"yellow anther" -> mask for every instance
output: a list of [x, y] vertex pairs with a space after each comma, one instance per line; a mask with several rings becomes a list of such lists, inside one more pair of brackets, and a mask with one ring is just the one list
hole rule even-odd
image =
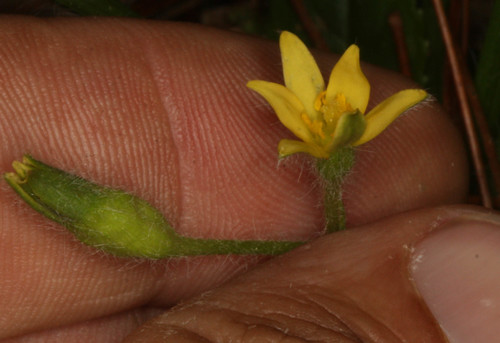
[[324, 125], [323, 121], [317, 120], [313, 120], [312, 122], [308, 115], [305, 112], [301, 114], [301, 118], [303, 121], [307, 126], [310, 132], [316, 135], [321, 137], [323, 139], [325, 138], [325, 134], [323, 130], [323, 125]]
[[342, 93], [337, 93], [335, 100], [339, 109], [342, 109], [342, 113], [347, 112], [353, 112], [354, 110], [350, 104], [348, 103], [347, 103], [345, 95]]
[[308, 115], [304, 112], [301, 114], [301, 118], [304, 123], [310, 128], [311, 128], [312, 123]]
[[314, 107], [316, 111], [320, 111], [322, 107], [325, 103], [325, 101], [326, 91], [321, 91], [323, 92], [319, 93], [315, 100]]
[[345, 95], [341, 93], [337, 93], [335, 99], [335, 100], [339, 106], [345, 106], [346, 102], [346, 100]]
[[323, 119], [332, 130], [335, 127], [337, 122], [343, 113], [348, 112], [353, 112], [354, 110], [351, 105], [347, 103], [345, 95], [342, 93], [338, 93], [333, 100], [327, 103], [322, 106], [321, 111], [323, 114]]
[[323, 139], [325, 138], [325, 134], [323, 130], [323, 127], [324, 123], [320, 121], [316, 121], [316, 119], [313, 123], [313, 128], [315, 133], [321, 137]]

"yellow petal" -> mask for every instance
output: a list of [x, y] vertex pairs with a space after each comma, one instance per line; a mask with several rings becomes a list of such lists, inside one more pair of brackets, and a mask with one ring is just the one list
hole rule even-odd
[[334, 101], [338, 93], [342, 93], [346, 98], [347, 102], [351, 105], [353, 109], [357, 109], [363, 113], [365, 112], [368, 103], [370, 92], [370, 86], [368, 81], [362, 71], [360, 66], [359, 55], [359, 48], [355, 45], [351, 45], [341, 57], [332, 70], [326, 92], [326, 102], [331, 103]]
[[320, 158], [327, 158], [330, 156], [325, 151], [318, 146], [295, 140], [284, 139], [279, 142], [278, 149], [279, 154], [280, 158], [282, 158], [300, 152], [307, 153], [313, 156]]
[[427, 93], [423, 90], [417, 89], [407, 89], [399, 92], [386, 99], [375, 107], [367, 114], [365, 119], [367, 124], [366, 130], [359, 140], [358, 140], [352, 145], [360, 145], [374, 138], [379, 134], [401, 114], [427, 97]]
[[247, 83], [247, 87], [255, 91], [267, 100], [274, 110], [282, 124], [295, 134], [299, 138], [305, 141], [312, 141], [313, 137], [311, 133], [301, 117], [301, 114], [305, 111], [304, 107], [298, 98], [288, 89], [282, 85], [265, 81], [255, 80]]
[[283, 31], [280, 37], [280, 45], [282, 60], [285, 85], [300, 99], [311, 119], [317, 119], [318, 113], [314, 108], [314, 103], [318, 94], [324, 90], [324, 81], [320, 71], [312, 55], [302, 41], [295, 35], [289, 32]]

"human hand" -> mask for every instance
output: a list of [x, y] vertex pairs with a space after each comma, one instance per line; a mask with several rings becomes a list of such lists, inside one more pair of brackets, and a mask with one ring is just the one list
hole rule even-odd
[[[159, 208], [181, 234], [203, 237], [250, 239], [306, 239], [317, 235], [322, 226], [319, 190], [304, 158], [295, 158], [277, 167], [275, 145], [287, 133], [261, 99], [244, 87], [249, 79], [281, 80], [278, 50], [275, 44], [196, 26], [153, 22], [116, 20], [7, 18], [1, 22], [2, 47], [0, 131], [2, 135], [0, 162], [2, 172], [10, 169], [10, 163], [26, 151], [48, 163], [101, 183], [133, 192]], [[135, 327], [164, 308], [217, 286], [262, 259], [253, 257], [203, 257], [147, 262], [108, 257], [73, 240], [71, 235], [30, 210], [3, 184], [0, 188], [1, 269], [0, 306], [4, 311], [0, 324], [0, 335], [18, 340], [82, 341], [105, 342], [119, 341]], [[290, 296], [303, 291], [300, 278], [305, 276], [319, 287], [332, 287], [330, 304], [350, 286], [325, 270], [325, 263], [346, 273], [374, 273], [380, 265], [365, 263], [390, 250], [400, 257], [402, 246], [410, 247], [441, 218], [461, 218], [465, 210], [469, 217], [474, 210], [442, 208], [398, 216], [376, 224], [376, 220], [416, 208], [464, 201], [467, 179], [464, 151], [456, 132], [435, 104], [424, 104], [399, 119], [383, 135], [362, 147], [352, 174], [346, 182], [344, 195], [350, 231], [325, 237], [289, 255], [273, 261], [218, 290], [206, 299], [239, 298], [238, 311], [259, 303], [264, 291], [274, 295], [272, 287], [254, 288], [256, 278], [271, 274], [283, 297], [283, 284], [292, 285]], [[363, 298], [365, 315], [375, 318], [364, 329], [384, 326], [401, 336], [408, 324], [418, 319], [419, 327], [434, 328], [433, 320], [412, 292], [383, 294], [373, 280], [356, 286], [354, 296], [373, 292], [373, 298]], [[410, 84], [394, 74], [367, 66], [364, 70], [373, 86], [371, 105]], [[406, 273], [379, 273], [380, 283], [412, 285]], [[215, 323], [199, 322], [200, 336], [223, 332], [238, 334], [230, 324], [213, 330]], [[412, 313], [407, 319], [395, 314], [389, 322], [386, 315], [396, 297], [400, 308]], [[160, 318], [144, 330], [145, 337], [157, 334], [153, 330], [168, 328], [169, 320]], [[279, 299], [274, 303], [264, 298], [274, 312], [289, 313], [291, 305]], [[304, 297], [300, 313], [313, 315], [316, 305]], [[329, 71], [334, 61], [330, 55], [319, 55], [317, 61]], [[326, 309], [346, 325], [346, 317], [336, 305]], [[184, 314], [197, 314], [183, 309], [169, 316], [172, 326]], [[310, 274], [299, 275], [296, 262], [306, 263]], [[360, 262], [353, 266], [342, 261], [348, 260], [350, 250]], [[333, 322], [322, 322], [322, 316], [312, 323], [321, 327]], [[263, 323], [268, 323], [265, 313], [254, 313]], [[409, 261], [397, 260], [396, 271]], [[398, 231], [409, 219], [415, 224]], [[353, 335], [362, 335], [351, 325]], [[141, 340], [139, 330], [132, 339]], [[251, 301], [241, 301], [241, 293]], [[358, 249], [365, 243], [366, 253]], [[380, 244], [367, 243], [372, 238]]]

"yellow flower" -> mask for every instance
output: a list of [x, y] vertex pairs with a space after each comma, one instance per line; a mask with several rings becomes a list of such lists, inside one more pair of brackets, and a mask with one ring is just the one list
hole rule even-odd
[[347, 49], [333, 69], [326, 90], [322, 75], [313, 57], [301, 40], [293, 34], [285, 31], [279, 36], [285, 86], [271, 82], [256, 80], [248, 82], [247, 86], [257, 92], [266, 99], [273, 108], [281, 122], [302, 141], [285, 139], [281, 140], [278, 147], [280, 158], [299, 152], [305, 152], [319, 158], [328, 158], [342, 147], [360, 145], [374, 138], [402, 113], [427, 97], [427, 92], [419, 89], [410, 89], [401, 91], [384, 100], [365, 115], [370, 93], [370, 86], [360, 67], [359, 56], [359, 48], [353, 44]]

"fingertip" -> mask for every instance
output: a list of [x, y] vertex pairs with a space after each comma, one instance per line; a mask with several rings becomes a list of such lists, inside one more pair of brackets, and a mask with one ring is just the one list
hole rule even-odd
[[447, 225], [442, 229], [432, 234], [416, 246], [412, 259], [411, 268], [416, 287], [452, 343], [453, 342], [494, 342], [500, 334], [500, 329], [497, 324], [500, 313], [500, 296], [498, 292], [500, 285], [500, 277], [497, 272], [500, 268], [500, 228], [498, 217], [490, 216], [488, 221], [464, 220]]

